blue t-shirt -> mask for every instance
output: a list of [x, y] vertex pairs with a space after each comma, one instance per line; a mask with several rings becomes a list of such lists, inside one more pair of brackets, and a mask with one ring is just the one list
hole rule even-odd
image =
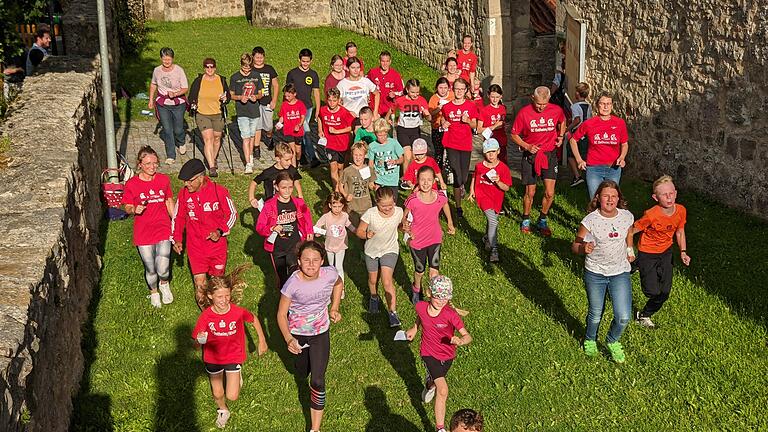
[[397, 140], [389, 137], [386, 143], [382, 144], [377, 141], [370, 144], [367, 155], [368, 159], [373, 162], [376, 178], [375, 183], [382, 186], [398, 186], [399, 180], [400, 165], [389, 165], [387, 162], [391, 160], [393, 161], [399, 158], [404, 154], [404, 150]]

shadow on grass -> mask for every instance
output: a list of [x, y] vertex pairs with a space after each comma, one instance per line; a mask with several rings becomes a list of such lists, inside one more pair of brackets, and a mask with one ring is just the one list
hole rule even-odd
[[364, 404], [369, 413], [371, 418], [365, 428], [365, 432], [386, 432], [390, 431], [405, 432], [419, 432], [421, 429], [402, 416], [398, 414], [393, 413], [388, 405], [385, 393], [379, 387], [371, 386], [367, 386], [364, 392]]
[[[191, 338], [192, 326], [188, 324], [181, 324], [174, 329], [174, 336], [176, 347], [175, 351], [160, 358], [157, 362], [155, 368], [155, 379], [157, 383], [157, 392], [155, 408], [155, 430], [162, 431], [194, 432], [200, 430], [197, 420], [197, 411], [194, 394], [197, 380], [205, 375], [203, 364], [193, 348], [193, 342]], [[210, 400], [211, 412], [216, 408], [211, 396]]]

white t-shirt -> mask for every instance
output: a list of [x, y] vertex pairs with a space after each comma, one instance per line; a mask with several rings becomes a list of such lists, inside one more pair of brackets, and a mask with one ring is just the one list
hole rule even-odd
[[[571, 105], [572, 118], [580, 118], [582, 124], [586, 120], [592, 117], [592, 110], [591, 106], [588, 102], [584, 101], [579, 101], [581, 102], [576, 102]], [[582, 111], [582, 106], [586, 106], [586, 112]]]
[[370, 94], [378, 90], [377, 86], [367, 77], [363, 77], [358, 80], [353, 81], [346, 77], [338, 83], [337, 87], [341, 94], [341, 101], [343, 106], [358, 117], [360, 109], [368, 105], [369, 98]]
[[595, 242], [595, 248], [591, 254], [586, 255], [585, 268], [592, 272], [607, 276], [613, 276], [630, 271], [630, 264], [627, 258], [627, 250], [626, 239], [628, 231], [634, 223], [634, 216], [630, 211], [623, 209], [618, 209], [618, 214], [610, 219], [601, 215], [598, 209], [585, 216], [581, 223], [591, 235], [586, 235], [585, 242]]
[[374, 236], [365, 242], [364, 250], [366, 255], [372, 258], [379, 258], [388, 253], [399, 253], [398, 236], [398, 229], [403, 217], [403, 209], [399, 207], [395, 207], [392, 215], [385, 218], [379, 213], [378, 208], [375, 206], [367, 210], [361, 217], [362, 221], [368, 223], [368, 231], [375, 232]]

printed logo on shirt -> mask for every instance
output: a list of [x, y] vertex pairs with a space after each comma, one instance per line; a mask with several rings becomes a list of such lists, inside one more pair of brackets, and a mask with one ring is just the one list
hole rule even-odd
[[306, 78], [305, 76], [305, 83], [306, 85], [311, 86], [313, 83], [313, 78], [311, 76], [307, 76]]
[[618, 145], [618, 139], [616, 134], [611, 134], [609, 135], [606, 131], [602, 134], [598, 133], [593, 136], [592, 144], [597, 145]]
[[529, 124], [530, 132], [553, 132], [555, 129], [555, 123], [552, 118], [546, 119], [542, 115], [538, 120], [532, 119]]
[[439, 329], [443, 329], [448, 327], [448, 324], [444, 323], [437, 323], [436, 322], [435, 327]]
[[449, 111], [448, 115], [449, 121], [454, 122], [459, 122], [463, 116], [465, 114], [469, 114], [469, 110], [464, 110], [458, 109], [454, 111]]
[[300, 119], [301, 115], [300, 111], [298, 109], [294, 110], [287, 110], [286, 113], [286, 118], [290, 120], [295, 120]]

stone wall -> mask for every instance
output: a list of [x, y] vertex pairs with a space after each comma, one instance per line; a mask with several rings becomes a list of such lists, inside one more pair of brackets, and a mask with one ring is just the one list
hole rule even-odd
[[634, 174], [650, 179], [667, 172], [684, 186], [706, 193], [723, 202], [768, 218], [768, 143], [764, 140], [768, 132], [768, 16], [765, 12], [768, 2], [746, 3], [740, 0], [714, 0], [645, 2], [570, 0], [588, 22], [587, 59], [587, 79], [597, 91], [607, 90], [615, 93], [614, 105], [618, 114], [626, 119], [631, 131], [628, 170]]
[[[253, 0], [252, 15], [252, 23], [257, 26], [262, 27], [289, 27], [322, 26], [331, 24], [331, 15], [330, 0]], [[285, 11], [293, 11], [288, 13]]]
[[67, 431], [72, 407], [72, 397], [76, 394], [83, 372], [82, 335], [81, 328], [87, 317], [92, 288], [98, 283], [100, 273], [99, 232], [102, 210], [100, 199], [100, 168], [105, 160], [105, 152], [98, 67], [93, 61], [78, 57], [54, 57], [44, 61], [39, 74], [26, 78], [23, 91], [12, 104], [12, 113], [0, 129], [3, 139], [11, 139], [10, 164], [0, 167], [0, 280], [0, 386], [4, 398], [0, 415], [0, 431]]
[[[409, 54], [413, 55], [435, 68], [441, 68], [446, 54], [449, 49], [460, 46], [462, 35], [466, 33], [473, 35], [476, 52], [484, 53], [484, 41], [483, 32], [488, 14], [486, 1], [471, 1], [449, 0], [437, 2], [432, 0], [357, 1], [331, 0], [331, 21], [334, 26], [353, 31], [382, 40]], [[481, 54], [478, 67], [481, 73], [485, 65]]]
[[145, 17], [149, 20], [166, 21], [179, 21], [205, 18], [220, 17], [225, 17], [246, 16], [246, 10], [257, 0], [143, 0]]

